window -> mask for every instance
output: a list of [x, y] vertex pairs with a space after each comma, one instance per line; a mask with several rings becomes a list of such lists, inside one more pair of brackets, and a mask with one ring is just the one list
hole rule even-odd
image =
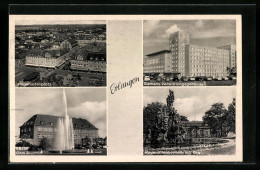
[[42, 127], [38, 127], [38, 131], [42, 131]]

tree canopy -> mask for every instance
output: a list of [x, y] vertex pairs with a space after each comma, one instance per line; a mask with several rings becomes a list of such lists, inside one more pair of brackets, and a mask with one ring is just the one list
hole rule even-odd
[[203, 119], [204, 123], [208, 124], [211, 130], [211, 134], [220, 137], [226, 136], [228, 132], [232, 131], [233, 133], [235, 130], [235, 97], [232, 102], [228, 107], [228, 111], [225, 107], [223, 103], [217, 103], [213, 104], [209, 110], [205, 112], [205, 114], [203, 117]]

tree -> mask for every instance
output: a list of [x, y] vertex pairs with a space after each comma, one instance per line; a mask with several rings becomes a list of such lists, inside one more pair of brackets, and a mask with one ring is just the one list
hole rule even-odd
[[91, 139], [87, 136], [84, 138], [82, 138], [82, 146], [87, 147], [85, 148], [90, 148], [91, 144]]
[[43, 149], [41, 150], [45, 150], [49, 148], [50, 148], [50, 144], [47, 138], [45, 137], [43, 137], [40, 141], [39, 148]]
[[[225, 122], [225, 115], [227, 111], [225, 108], [223, 103], [214, 103], [211, 108], [205, 113], [205, 117], [204, 115], [203, 118], [204, 123], [208, 124], [211, 130], [211, 134], [213, 135], [220, 136], [218, 135], [222, 136], [222, 134], [223, 128], [222, 130], [223, 125]], [[220, 135], [219, 133], [220, 131]]]
[[228, 109], [226, 113], [226, 123], [229, 129], [228, 128], [227, 134], [230, 131], [234, 133], [235, 133], [235, 128], [236, 112], [236, 98], [233, 98], [233, 100], [231, 104], [229, 104]]
[[189, 121], [186, 116], [184, 116], [180, 115], [180, 120], [183, 121]]
[[143, 113], [143, 130], [144, 134], [148, 135], [149, 133], [149, 129], [151, 129], [151, 130], [155, 128], [158, 124], [158, 118], [159, 120], [158, 114], [162, 109], [166, 107], [164, 104], [157, 102], [153, 102], [149, 104], [145, 107], [144, 106]]
[[14, 146], [19, 147], [29, 147], [32, 145], [30, 143], [24, 140], [19, 141], [21, 142], [16, 143], [16, 145]]

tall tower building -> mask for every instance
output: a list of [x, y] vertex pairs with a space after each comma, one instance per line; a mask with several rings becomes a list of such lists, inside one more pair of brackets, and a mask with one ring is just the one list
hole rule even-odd
[[185, 76], [185, 47], [190, 41], [189, 33], [182, 31], [178, 31], [170, 35], [169, 40], [169, 45], [172, 57], [172, 67], [173, 73], [180, 73], [181, 76]]

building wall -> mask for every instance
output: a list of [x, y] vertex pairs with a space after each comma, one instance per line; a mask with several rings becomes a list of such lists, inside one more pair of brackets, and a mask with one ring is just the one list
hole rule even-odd
[[60, 48], [63, 49], [72, 49], [72, 45], [66, 40], [65, 40], [60, 44]]
[[168, 66], [171, 66], [171, 62], [169, 62], [171, 58], [171, 55], [168, 53], [162, 53], [151, 56], [146, 56], [148, 57], [144, 59], [144, 73], [162, 73], [166, 71], [171, 71], [172, 69]]
[[185, 32], [181, 31], [179, 31], [170, 35], [169, 40], [169, 45], [172, 56], [172, 68], [174, 73], [180, 73], [181, 76], [184, 76], [185, 74], [185, 47], [190, 41], [189, 34]]
[[205, 47], [193, 45], [186, 45], [185, 55], [186, 65], [186, 72], [185, 76], [218, 76], [222, 77], [228, 75], [226, 70], [229, 65], [229, 52], [230, 51], [216, 48]]
[[237, 60], [236, 57], [237, 59], [236, 54], [236, 46], [232, 45], [229, 45], [225, 46], [219, 47], [220, 49], [224, 49], [229, 51], [229, 67], [231, 68], [236, 67]]
[[186, 131], [185, 137], [186, 139], [195, 138], [207, 138], [211, 137], [210, 133], [210, 129], [203, 126], [195, 128], [193, 127], [185, 127]]
[[53, 144], [55, 136], [57, 132], [57, 129], [52, 126], [34, 126], [34, 144], [37, 145], [39, 144], [42, 138], [46, 137], [49, 143], [52, 144]]
[[85, 60], [87, 61], [79, 60], [71, 60], [71, 67], [69, 68], [77, 70], [91, 71], [95, 71], [106, 72], [106, 62], [104, 61], [97, 61]]
[[[42, 138], [46, 137], [49, 143], [52, 144], [54, 143], [55, 136], [57, 135], [58, 131], [58, 129], [53, 126], [32, 126], [30, 132], [29, 129], [28, 131], [29, 127], [24, 127], [20, 129], [20, 138], [23, 138], [28, 140], [31, 144], [35, 145], [39, 145], [40, 142]], [[85, 138], [87, 135], [92, 141], [94, 138], [98, 138], [98, 130], [80, 129], [74, 129], [74, 143], [77, 144], [82, 144], [82, 138]], [[23, 131], [26, 129], [26, 132]]]
[[98, 130], [94, 130], [80, 129], [74, 129], [74, 143], [77, 144], [82, 144], [82, 139], [86, 137], [86, 136], [90, 138], [92, 142], [94, 138], [98, 138]]
[[167, 72], [172, 72], [173, 71], [172, 64], [172, 60], [171, 53], [165, 53], [165, 61], [164, 65], [165, 69], [164, 67], [164, 72], [169, 73]]
[[65, 56], [61, 56], [57, 58], [48, 57], [38, 56], [26, 56], [26, 60], [25, 65], [28, 65], [42, 67], [56, 67], [60, 65], [65, 62], [64, 57]]

